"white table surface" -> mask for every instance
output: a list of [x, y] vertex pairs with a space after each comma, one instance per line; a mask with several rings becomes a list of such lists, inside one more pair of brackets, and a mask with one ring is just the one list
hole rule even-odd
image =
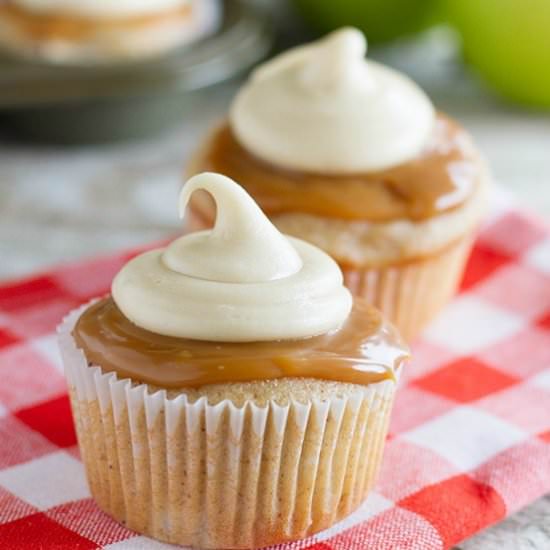
[[[237, 86], [234, 82], [203, 93], [199, 104], [177, 128], [162, 135], [142, 142], [75, 147], [35, 146], [16, 143], [0, 138], [0, 279], [22, 276], [58, 263], [116, 250], [154, 240], [177, 232], [180, 226], [176, 210], [176, 200], [185, 161], [207, 128], [224, 113]], [[437, 32], [416, 43], [409, 43], [378, 54], [383, 58], [403, 67], [427, 89], [437, 106], [459, 119], [472, 133], [491, 164], [496, 178], [502, 185], [515, 193], [519, 202], [550, 219], [550, 117], [501, 103], [490, 95], [456, 63], [446, 40]], [[462, 550], [513, 550], [550, 548], [550, 497], [540, 500], [507, 520], [460, 545]]]

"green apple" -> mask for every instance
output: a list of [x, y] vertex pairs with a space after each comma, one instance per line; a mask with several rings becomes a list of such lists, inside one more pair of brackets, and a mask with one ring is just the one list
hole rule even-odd
[[456, 27], [462, 37], [464, 54], [467, 62], [496, 90], [506, 97], [523, 103], [550, 108], [550, 0], [447, 0], [447, 11], [449, 22]]
[[380, 43], [389, 41], [397, 37], [413, 33], [427, 26], [430, 22], [438, 0], [293, 0], [305, 20], [320, 32], [327, 32], [346, 25], [352, 25], [361, 29], [367, 36], [369, 43]]

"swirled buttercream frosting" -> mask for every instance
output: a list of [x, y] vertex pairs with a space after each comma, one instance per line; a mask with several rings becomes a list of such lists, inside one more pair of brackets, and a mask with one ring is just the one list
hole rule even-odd
[[227, 177], [212, 173], [202, 173], [191, 178], [182, 189], [180, 197], [180, 216], [184, 215], [190, 197], [197, 190], [207, 191], [215, 200], [217, 213], [214, 227], [210, 230], [191, 233], [178, 238], [165, 248], [149, 251], [128, 262], [116, 276], [112, 285], [112, 296], [121, 312], [137, 326], [158, 334], [200, 340], [227, 342], [245, 342], [296, 339], [316, 336], [339, 328], [349, 315], [352, 304], [351, 294], [343, 285], [342, 273], [336, 263], [325, 252], [303, 241], [281, 234], [242, 187]]
[[366, 172], [385, 169], [409, 161], [420, 153], [430, 137], [435, 119], [434, 108], [425, 93], [406, 76], [375, 62], [365, 60], [366, 40], [361, 32], [353, 28], [343, 28], [316, 42], [290, 50], [258, 68], [237, 95], [230, 110], [230, 122], [233, 132], [244, 147], [262, 160], [287, 168], [313, 172], [332, 173]]

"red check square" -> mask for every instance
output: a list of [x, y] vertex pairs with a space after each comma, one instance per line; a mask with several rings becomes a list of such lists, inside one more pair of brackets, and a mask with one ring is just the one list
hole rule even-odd
[[414, 381], [414, 385], [457, 402], [464, 403], [471, 402], [518, 383], [518, 379], [490, 367], [473, 357], [456, 360], [437, 371], [422, 378]]
[[37, 513], [5, 524], [0, 524], [0, 550], [28, 550], [34, 548], [44, 548], [43, 542], [47, 539], [49, 548], [55, 548], [61, 550], [97, 550], [97, 544], [62, 526], [41, 513]]
[[491, 486], [481, 483], [466, 475], [459, 475], [434, 485], [429, 486], [414, 494], [398, 502], [398, 505], [420, 515], [436, 527], [443, 540], [445, 549], [461, 541], [465, 532], [475, 532], [494, 523], [504, 517], [506, 510], [505, 505], [501, 497]]
[[[543, 329], [549, 330], [550, 332], [550, 310], [547, 313], [537, 320], [537, 326]], [[550, 308], [550, 304], [549, 307]]]
[[466, 269], [460, 287], [460, 291], [470, 290], [474, 286], [490, 277], [495, 271], [511, 262], [511, 258], [508, 255], [500, 253], [490, 248], [487, 248], [478, 243], [473, 249], [467, 264]]
[[20, 342], [21, 338], [10, 332], [8, 329], [0, 327], [0, 349], [14, 344]]
[[31, 428], [41, 434], [50, 441], [59, 447], [71, 447], [77, 443], [75, 431], [73, 423], [68, 395], [63, 395], [51, 400], [17, 411], [14, 415]]
[[41, 276], [5, 285], [0, 287], [0, 310], [7, 312], [13, 312], [20, 311], [28, 307], [33, 307], [37, 304], [64, 297], [64, 291], [56, 284], [55, 279], [50, 276]]

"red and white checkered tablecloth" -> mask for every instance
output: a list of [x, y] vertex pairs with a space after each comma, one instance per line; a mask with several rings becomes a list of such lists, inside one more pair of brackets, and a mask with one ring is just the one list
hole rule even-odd
[[[462, 285], [461, 292], [413, 348], [415, 358], [409, 369], [407, 382], [398, 395], [380, 479], [373, 494], [358, 511], [333, 528], [301, 542], [281, 546], [278, 550], [444, 549], [511, 514], [550, 490], [550, 229], [517, 210], [504, 207], [480, 235]], [[112, 276], [130, 255], [125, 254], [63, 267], [41, 275], [0, 287], [0, 549], [150, 549], [173, 548], [130, 532], [100, 512], [91, 499], [78, 451], [53, 330], [65, 312], [108, 289]]]

